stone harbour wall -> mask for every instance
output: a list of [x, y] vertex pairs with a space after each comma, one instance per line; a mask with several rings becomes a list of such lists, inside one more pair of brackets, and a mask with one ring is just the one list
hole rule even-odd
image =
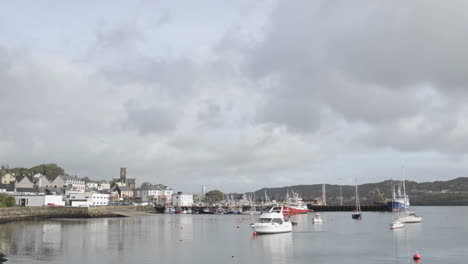
[[118, 217], [123, 215], [116, 214], [109, 211], [110, 207], [11, 207], [7, 208], [0, 208], [0, 224], [10, 222], [16, 221], [31, 220], [53, 218], [87, 218], [110, 217]]

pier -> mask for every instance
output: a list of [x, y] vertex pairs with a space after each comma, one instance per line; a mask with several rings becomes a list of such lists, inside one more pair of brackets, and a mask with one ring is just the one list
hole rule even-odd
[[[316, 205], [308, 204], [308, 208], [314, 211], [320, 212], [325, 211], [354, 211], [356, 207], [355, 205]], [[387, 206], [384, 204], [374, 204], [370, 205], [361, 205], [361, 211], [388, 211]]]

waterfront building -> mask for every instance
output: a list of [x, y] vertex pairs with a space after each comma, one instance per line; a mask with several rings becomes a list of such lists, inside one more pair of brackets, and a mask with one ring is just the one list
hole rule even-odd
[[40, 189], [36, 186], [31, 187], [33, 188], [27, 188], [15, 187], [14, 192], [16, 194], [20, 194], [31, 195], [44, 194], [45, 196], [45, 190], [44, 188]]
[[108, 194], [99, 193], [95, 192], [96, 193], [85, 192], [85, 193], [74, 191], [67, 191], [65, 196], [64, 198], [66, 205], [74, 207], [79, 207], [102, 206], [108, 206], [109, 204], [109, 199], [110, 195]]
[[60, 175], [52, 179], [50, 178], [49, 178], [52, 187], [67, 187], [73, 190], [81, 192], [85, 192], [86, 184], [85, 186], [85, 181], [78, 177], [76, 176]]
[[92, 193], [91, 200], [91, 205], [94, 206], [108, 206], [109, 204], [109, 200], [110, 196], [109, 194], [99, 193]]
[[92, 194], [90, 193], [79, 192], [75, 190], [71, 190], [67, 191], [65, 196], [64, 199], [67, 206], [76, 207], [88, 207], [92, 205]]
[[18, 188], [33, 188], [34, 184], [33, 183], [32, 176], [16, 176], [15, 179], [16, 177], [15, 187]]
[[174, 207], [188, 207], [193, 206], [193, 195], [191, 194], [184, 194], [181, 192], [176, 193], [178, 194], [173, 194], [172, 197], [172, 203]]
[[161, 198], [165, 198], [167, 202], [170, 202], [172, 200], [173, 190], [167, 186], [161, 185], [160, 185], [163, 190], [163, 193]]
[[98, 184], [98, 188], [96, 189], [101, 190], [107, 190], [111, 189], [111, 185], [110, 182], [106, 181], [102, 181]]
[[76, 176], [63, 176], [63, 177], [65, 181], [65, 186], [71, 187], [72, 190], [76, 190], [81, 192], [85, 192], [86, 185], [84, 180]]
[[13, 193], [14, 191], [14, 184], [0, 184], [0, 193]]
[[170, 201], [172, 196], [173, 190], [168, 187], [164, 185], [160, 184], [155, 185], [151, 184], [145, 184], [138, 188], [135, 193], [135, 197], [139, 199], [142, 202], [153, 202], [156, 204], [161, 205], [166, 204], [168, 200]]
[[11, 173], [7, 173], [1, 177], [1, 184], [10, 184], [15, 182], [16, 180], [16, 179]]
[[129, 188], [131, 187], [125, 186], [116, 186], [115, 189], [115, 191], [117, 191], [119, 195], [119, 198], [126, 199], [133, 199], [134, 195], [134, 193], [132, 189]]
[[37, 178], [36, 185], [39, 187], [48, 187], [52, 186], [52, 185], [48, 177], [44, 175], [39, 175], [39, 176], [35, 178]]
[[14, 194], [12, 195], [15, 199], [17, 207], [18, 206], [64, 206], [65, 204], [63, 200], [61, 195], [55, 195], [35, 194]]
[[86, 183], [86, 187], [89, 188], [94, 189], [98, 189], [99, 185], [99, 182], [95, 181], [88, 180]]

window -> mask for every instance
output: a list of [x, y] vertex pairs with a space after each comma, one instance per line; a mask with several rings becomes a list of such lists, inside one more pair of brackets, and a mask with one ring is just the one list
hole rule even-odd
[[283, 220], [279, 218], [274, 218], [272, 221], [272, 223], [283, 224]]
[[271, 219], [272, 218], [260, 218], [259, 221], [261, 223], [270, 223]]

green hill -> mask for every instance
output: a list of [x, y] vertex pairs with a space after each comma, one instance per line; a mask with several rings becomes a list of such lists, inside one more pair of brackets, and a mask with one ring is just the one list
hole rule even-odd
[[[468, 205], [468, 177], [462, 177], [447, 181], [423, 182], [406, 181], [406, 191], [410, 198], [411, 205]], [[322, 184], [316, 184], [314, 185], [300, 185], [276, 188], [263, 188], [255, 192], [256, 199], [259, 200], [265, 195], [265, 189], [270, 199], [282, 200], [288, 190], [292, 190], [298, 193], [305, 201], [310, 200], [319, 199], [322, 194]], [[363, 184], [358, 186], [360, 199], [362, 204], [369, 204], [378, 203], [382, 201], [377, 189], [387, 198], [392, 198], [391, 191], [392, 181], [388, 180], [383, 182]], [[327, 204], [332, 205], [339, 205], [340, 185], [334, 185], [326, 184], [326, 194]], [[343, 204], [354, 204], [355, 194], [355, 186], [346, 185], [342, 185]], [[398, 183], [394, 180], [393, 184]]]

